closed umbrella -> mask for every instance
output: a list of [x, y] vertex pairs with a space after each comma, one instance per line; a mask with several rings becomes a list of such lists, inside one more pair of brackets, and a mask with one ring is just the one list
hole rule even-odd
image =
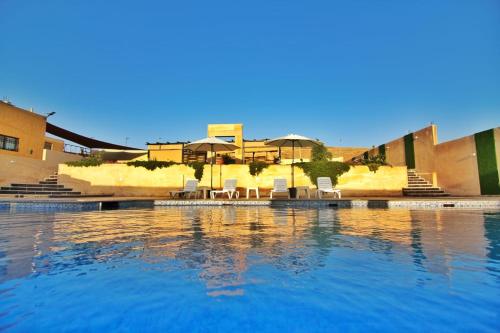
[[294, 162], [294, 153], [295, 147], [311, 147], [322, 144], [320, 143], [322, 142], [302, 136], [294, 134], [289, 134], [289, 135], [265, 141], [265, 144], [278, 147], [292, 147], [292, 166], [291, 168], [292, 188], [294, 188], [294, 170], [293, 166]]
[[209, 150], [212, 154], [211, 165], [211, 187], [213, 190], [213, 153], [217, 151], [233, 151], [239, 148], [238, 146], [215, 137], [208, 137], [203, 139], [195, 141], [185, 145], [185, 148], [195, 151], [204, 151], [208, 152]]

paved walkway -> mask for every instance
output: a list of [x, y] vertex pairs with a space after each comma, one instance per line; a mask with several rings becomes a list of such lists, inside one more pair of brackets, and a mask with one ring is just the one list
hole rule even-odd
[[337, 199], [279, 199], [271, 200], [267, 198], [257, 199], [235, 199], [231, 200], [225, 199], [212, 200], [208, 199], [187, 200], [179, 199], [174, 200], [163, 197], [94, 197], [72, 198], [52, 198], [36, 197], [14, 198], [0, 197], [0, 210], [20, 211], [39, 210], [67, 210], [72, 211], [135, 208], [151, 208], [155, 206], [260, 206], [283, 207], [326, 207], [349, 208], [354, 207], [377, 208], [477, 208], [500, 209], [500, 196], [482, 196], [480, 197], [454, 197], [432, 198], [392, 197], [356, 197]]

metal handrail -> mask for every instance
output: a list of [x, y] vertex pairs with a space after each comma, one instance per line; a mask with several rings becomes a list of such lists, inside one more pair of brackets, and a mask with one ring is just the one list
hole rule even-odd
[[89, 156], [91, 152], [91, 150], [90, 149], [86, 147], [69, 144], [65, 144], [64, 147], [64, 152], [72, 154], [77, 154], [83, 156]]

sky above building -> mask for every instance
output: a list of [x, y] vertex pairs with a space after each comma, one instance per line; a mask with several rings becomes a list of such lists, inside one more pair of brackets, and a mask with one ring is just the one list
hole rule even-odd
[[41, 113], [56, 112], [49, 120], [56, 125], [99, 139], [121, 144], [144, 147], [145, 142], [195, 140], [205, 136], [207, 123], [244, 123], [245, 138], [269, 138], [290, 133], [296, 133], [320, 139], [329, 145], [362, 146], [378, 145], [434, 122], [438, 125], [440, 142], [500, 125], [500, 0], [435, 0], [271, 1], [106, 1], [92, 0], [78, 1], [0, 0], [0, 97], [8, 97], [15, 105]]

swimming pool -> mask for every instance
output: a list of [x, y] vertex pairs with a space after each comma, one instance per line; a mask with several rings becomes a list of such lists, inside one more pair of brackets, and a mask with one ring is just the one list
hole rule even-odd
[[205, 332], [210, 331], [255, 332], [412, 331], [498, 331], [500, 320], [500, 212], [480, 210], [335, 209], [308, 209], [253, 207], [208, 208], [204, 207], [159, 207], [152, 209], [82, 212], [0, 213], [0, 330], [19, 332], [86, 331], [96, 332], [129, 331]]

